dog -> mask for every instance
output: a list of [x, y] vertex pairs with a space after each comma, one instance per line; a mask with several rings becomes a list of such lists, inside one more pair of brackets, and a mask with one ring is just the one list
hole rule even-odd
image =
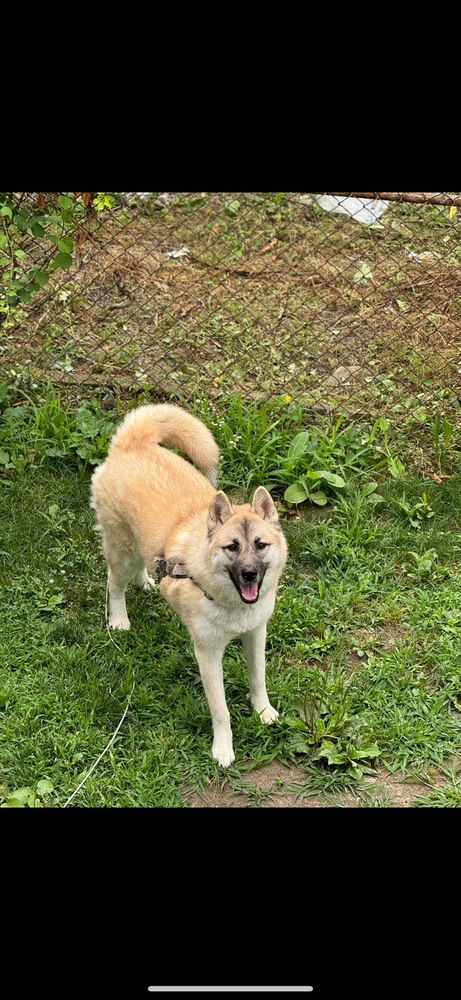
[[[262, 485], [257, 488], [250, 504], [232, 505], [224, 492], [215, 487], [220, 452], [213, 436], [201, 421], [181, 408], [169, 404], [145, 405], [131, 411], [113, 436], [106, 461], [96, 469], [92, 477], [91, 504], [95, 510], [108, 568], [109, 628], [130, 629], [125, 600], [126, 585], [132, 580], [146, 592], [157, 585], [150, 573], [160, 564], [166, 573], [159, 586], [164, 597], [185, 624], [190, 634], [212, 718], [213, 735], [212, 756], [223, 769], [235, 760], [230, 719], [224, 690], [222, 659], [225, 648], [234, 637], [241, 635], [248, 665], [251, 704], [264, 723], [271, 724], [279, 715], [271, 705], [266, 689], [265, 668], [266, 625], [274, 610], [277, 585], [287, 558], [287, 546], [272, 497]], [[163, 444], [182, 450], [194, 465], [167, 448]]]

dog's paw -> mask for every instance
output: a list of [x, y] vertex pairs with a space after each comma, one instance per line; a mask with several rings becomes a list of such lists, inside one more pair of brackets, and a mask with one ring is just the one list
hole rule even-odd
[[158, 584], [156, 580], [148, 575], [146, 570], [143, 570], [137, 577], [135, 581], [137, 586], [145, 593], [150, 593], [154, 589], [158, 587]]
[[276, 720], [279, 716], [279, 712], [270, 705], [258, 713], [261, 720], [264, 724], [270, 724]]
[[225, 768], [231, 765], [235, 759], [235, 755], [233, 751], [232, 744], [222, 743], [213, 743], [212, 752], [212, 756], [219, 766]]
[[123, 617], [113, 617], [109, 619], [109, 629], [114, 630], [129, 630], [131, 626], [130, 627], [130, 622], [127, 616]]

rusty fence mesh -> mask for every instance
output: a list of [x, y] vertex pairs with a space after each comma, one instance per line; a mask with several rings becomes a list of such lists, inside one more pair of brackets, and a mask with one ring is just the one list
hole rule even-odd
[[375, 415], [441, 405], [457, 407], [461, 389], [461, 198], [458, 194], [422, 193], [78, 193], [1, 193], [0, 255], [1, 259], [0, 367], [3, 380], [22, 373], [86, 393], [105, 386], [120, 391], [142, 388], [156, 398], [240, 392], [245, 399], [265, 400], [284, 394], [319, 411]]

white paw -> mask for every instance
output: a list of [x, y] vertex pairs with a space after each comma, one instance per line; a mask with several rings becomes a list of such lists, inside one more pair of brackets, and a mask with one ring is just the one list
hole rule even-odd
[[279, 712], [270, 705], [258, 712], [260, 718], [262, 722], [266, 724], [270, 724], [276, 720], [279, 716]]
[[227, 767], [231, 765], [235, 759], [235, 755], [233, 751], [232, 744], [231, 745], [223, 743], [213, 743], [212, 750], [212, 755], [213, 757], [221, 767]]
[[118, 617], [120, 618], [113, 617], [109, 619], [109, 628], [113, 630], [130, 630], [130, 622], [127, 616], [124, 617]]
[[148, 576], [146, 576], [143, 580], [141, 585], [141, 589], [146, 593], [150, 593], [154, 589], [158, 587], [158, 585], [155, 579]]

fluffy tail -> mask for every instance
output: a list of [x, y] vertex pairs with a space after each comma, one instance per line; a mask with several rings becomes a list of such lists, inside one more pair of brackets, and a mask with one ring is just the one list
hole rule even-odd
[[211, 433], [200, 420], [181, 408], [167, 404], [152, 405], [148, 404], [131, 411], [126, 417], [111, 441], [109, 453], [136, 451], [150, 445], [165, 443], [182, 450], [203, 473], [215, 484], [219, 457], [219, 449]]

